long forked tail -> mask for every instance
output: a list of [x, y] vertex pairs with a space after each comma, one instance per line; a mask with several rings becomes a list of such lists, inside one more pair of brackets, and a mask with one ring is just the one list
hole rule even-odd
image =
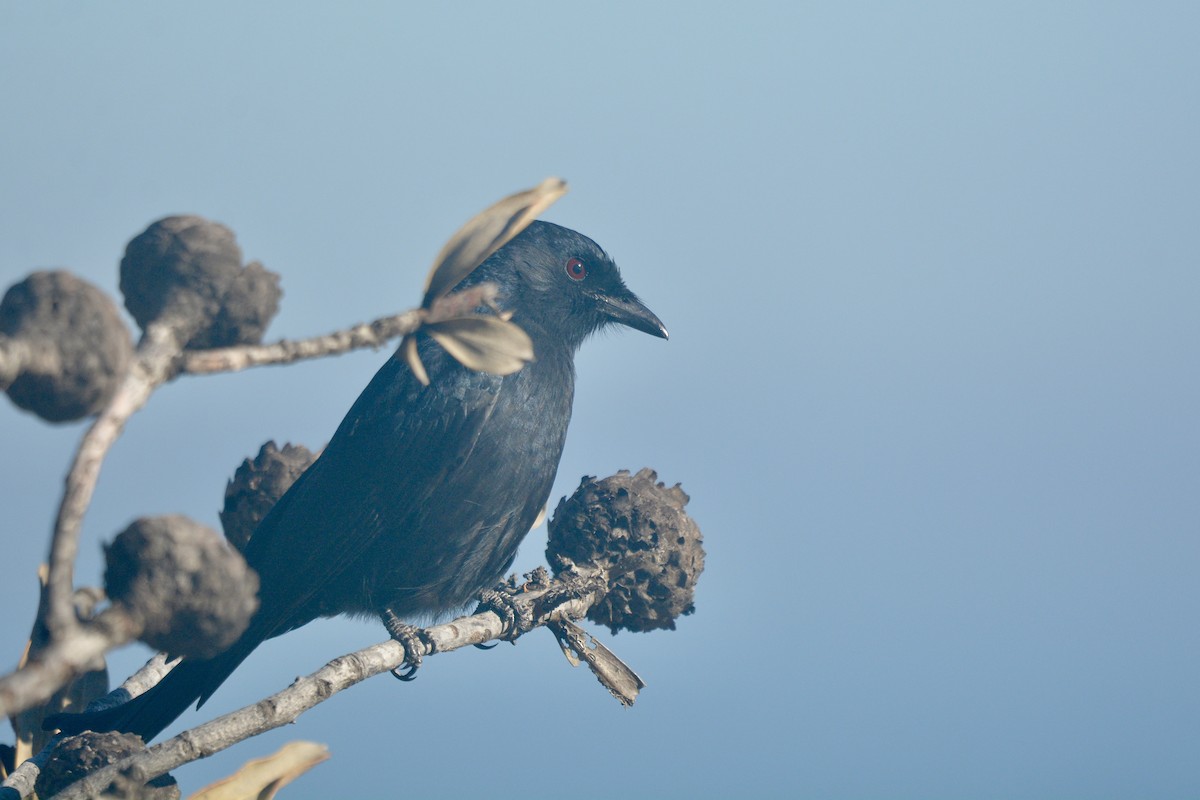
[[66, 713], [47, 716], [43, 726], [48, 730], [58, 729], [68, 735], [88, 731], [118, 731], [138, 734], [147, 743], [179, 717], [194, 701], [206, 699], [249, 654], [250, 650], [243, 651], [236, 647], [210, 660], [185, 660], [174, 667], [157, 685], [122, 705], [101, 711], [75, 714]]

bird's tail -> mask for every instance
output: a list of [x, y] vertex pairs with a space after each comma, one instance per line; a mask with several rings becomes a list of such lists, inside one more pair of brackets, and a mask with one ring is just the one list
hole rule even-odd
[[245, 658], [253, 648], [244, 649], [236, 647], [210, 660], [185, 660], [178, 664], [155, 686], [124, 704], [100, 711], [75, 714], [65, 713], [48, 716], [42, 726], [48, 730], [58, 729], [68, 735], [87, 731], [119, 731], [137, 734], [147, 743], [169, 725], [195, 701], [204, 702]]

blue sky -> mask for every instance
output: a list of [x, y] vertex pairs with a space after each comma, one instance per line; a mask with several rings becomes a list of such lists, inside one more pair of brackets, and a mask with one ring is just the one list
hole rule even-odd
[[[635, 709], [622, 711], [586, 673], [568, 668], [547, 633], [501, 648], [431, 658], [415, 685], [377, 677], [272, 734], [175, 773], [190, 791], [295, 737], [328, 743], [334, 757], [285, 791], [293, 798], [408, 791], [433, 796], [569, 790], [573, 796], [1038, 797], [1195, 797], [1200, 721], [1200, 423], [1200, 242], [1200, 58], [1192, 3], [756, 4], [340, 4], [4, 4], [0, 18], [0, 281], [5, 287], [36, 268], [64, 266], [114, 294], [123, 245], [159, 216], [197, 212], [231, 226], [247, 256], [282, 274], [285, 299], [269, 337], [312, 335], [416, 305], [430, 260], [459, 223], [498, 197], [554, 174], [569, 179], [573, 191], [545, 216], [595, 237], [673, 334], [667, 343], [633, 333], [606, 334], [581, 351], [575, 414], [554, 497], [571, 492], [580, 475], [651, 466], [688, 490], [710, 554], [692, 615], [675, 630], [608, 641], [649, 683]], [[225, 479], [268, 438], [321, 447], [387, 353], [175, 382], [156, 395], [112, 453], [86, 524], [79, 581], [98, 581], [100, 545], [138, 515], [179, 512], [215, 526]], [[0, 651], [16, 662], [34, 610], [34, 576], [80, 425], [51, 427], [0, 403], [5, 560]], [[333, 619], [268, 643], [185, 726], [253, 701], [343, 652], [384, 638], [379, 626]], [[531, 533], [516, 566], [540, 563], [545, 529]], [[114, 655], [114, 672], [140, 664], [143, 648]]]

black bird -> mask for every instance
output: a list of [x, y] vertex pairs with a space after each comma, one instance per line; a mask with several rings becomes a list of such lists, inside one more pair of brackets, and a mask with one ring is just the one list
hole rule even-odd
[[224, 653], [210, 660], [185, 659], [155, 687], [126, 704], [106, 711], [50, 717], [46, 722], [70, 734], [83, 730], [118, 730], [136, 733], [149, 741], [198, 699], [201, 705], [260, 643], [322, 617], [343, 614], [410, 619], [459, 609], [502, 577], [549, 496], [564, 444], [573, 401], [575, 352], [591, 333], [614, 322], [666, 339], [668, 333], [657, 317], [626, 288], [612, 259], [589, 238], [557, 225], [537, 221], [480, 265], [461, 285], [490, 281], [501, 287], [500, 305], [533, 340], [535, 361], [505, 377], [467, 370], [424, 335], [418, 349], [432, 383], [424, 387], [398, 354], [390, 358], [359, 397], [316, 462], [295, 483], [257, 527], [244, 554], [261, 579], [260, 607], [244, 634]]

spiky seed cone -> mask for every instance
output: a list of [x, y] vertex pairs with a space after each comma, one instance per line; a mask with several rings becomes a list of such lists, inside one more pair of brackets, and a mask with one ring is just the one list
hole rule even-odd
[[700, 529], [684, 509], [689, 498], [679, 485], [667, 488], [652, 469], [646, 468], [633, 475], [623, 470], [601, 481], [586, 475], [572, 497], [561, 500], [549, 525], [548, 560], [557, 574], [573, 563], [594, 565], [608, 570], [610, 589], [605, 599], [590, 610], [588, 618], [616, 630], [644, 631], [675, 628], [675, 619], [694, 610], [694, 588], [705, 563]]
[[258, 524], [295, 481], [316, 460], [316, 455], [303, 446], [287, 444], [280, 451], [273, 440], [263, 445], [255, 459], [245, 459], [227, 484], [224, 505], [220, 517], [226, 538], [240, 551], [244, 550]]

